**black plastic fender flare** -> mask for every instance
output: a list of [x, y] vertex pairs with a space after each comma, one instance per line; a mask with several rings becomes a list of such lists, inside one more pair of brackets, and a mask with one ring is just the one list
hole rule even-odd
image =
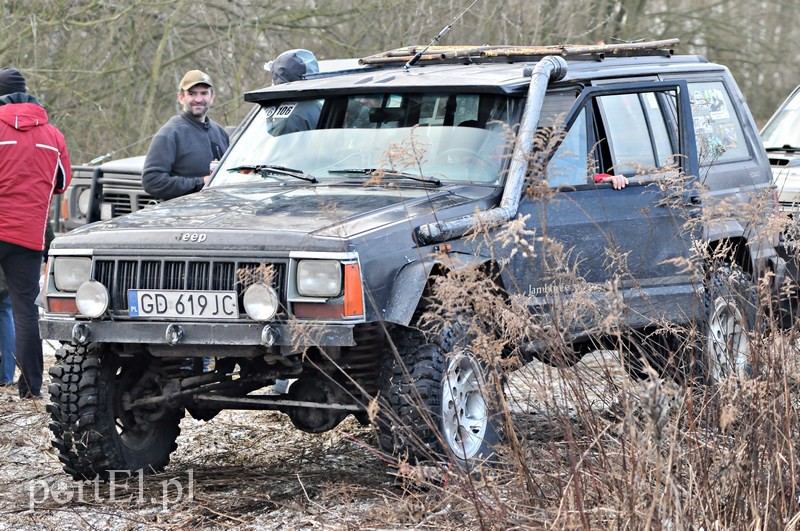
[[773, 292], [777, 293], [784, 281], [787, 271], [787, 265], [785, 259], [780, 256], [770, 236], [759, 233], [755, 227], [745, 227], [736, 219], [721, 219], [707, 224], [704, 229], [704, 238], [706, 245], [713, 245], [718, 242], [729, 240], [741, 240], [744, 247], [749, 264], [739, 264], [746, 269], [748, 265], [755, 279], [762, 277], [765, 273], [771, 273], [775, 276], [772, 281]]
[[435, 267], [447, 270], [458, 270], [488, 262], [488, 258], [462, 253], [452, 253], [447, 256], [453, 260], [417, 260], [407, 263], [398, 271], [393, 280], [392, 289], [383, 313], [384, 320], [393, 323], [405, 326], [409, 325], [418, 306], [431, 275]]

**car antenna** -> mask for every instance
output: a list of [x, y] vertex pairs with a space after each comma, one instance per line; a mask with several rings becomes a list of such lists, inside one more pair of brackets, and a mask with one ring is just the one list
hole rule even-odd
[[473, 7], [478, 0], [473, 0], [473, 2], [463, 11], [448, 25], [443, 28], [432, 40], [429, 44], [415, 54], [404, 66], [405, 71], [408, 71], [413, 65], [417, 63], [424, 53], [426, 51], [434, 44], [438, 44], [439, 40], [445, 36], [456, 22]]
[[113, 150], [103, 155], [99, 156], [84, 164], [87, 165], [94, 165], [99, 164], [114, 157], [117, 152], [121, 151], [126, 150], [151, 138], [155, 135], [151, 134], [147, 136], [117, 150]]
[[115, 151], [111, 151], [107, 153], [99, 156], [86, 163], [86, 165], [94, 165], [99, 164], [113, 157], [115, 153]]

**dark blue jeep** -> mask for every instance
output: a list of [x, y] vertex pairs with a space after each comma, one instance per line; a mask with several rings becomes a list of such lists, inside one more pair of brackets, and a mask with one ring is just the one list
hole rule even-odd
[[[51, 247], [41, 336], [63, 342], [51, 373], [51, 425], [65, 470], [75, 478], [108, 477], [109, 471], [163, 470], [170, 458], [185, 410], [204, 420], [227, 408], [283, 411], [300, 430], [314, 433], [335, 428], [348, 414], [377, 427], [382, 448], [417, 460], [436, 455], [468, 467], [490, 457], [502, 434], [496, 400], [501, 390], [497, 373], [503, 366], [536, 358], [555, 364], [573, 364], [582, 354], [602, 347], [621, 351], [632, 374], [643, 375], [652, 369], [673, 377], [713, 379], [751, 368], [746, 336], [757, 329], [755, 281], [763, 279], [777, 292], [786, 269], [768, 224], [775, 211], [769, 164], [748, 108], [728, 70], [701, 57], [672, 55], [677, 41], [574, 47], [431, 47], [414, 62], [415, 47], [364, 58], [357, 67], [245, 93], [255, 107], [205, 190], [107, 221], [87, 225], [56, 239]], [[276, 125], [300, 113], [314, 117], [315, 127], [285, 135]]]

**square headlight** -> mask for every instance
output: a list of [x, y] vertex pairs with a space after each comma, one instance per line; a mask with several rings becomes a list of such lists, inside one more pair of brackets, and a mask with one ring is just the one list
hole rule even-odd
[[90, 278], [92, 262], [91, 258], [85, 257], [56, 257], [53, 263], [53, 273], [56, 288], [60, 291], [71, 292], [76, 292], [79, 287]]
[[341, 266], [340, 261], [330, 260], [300, 260], [297, 265], [297, 290], [300, 295], [311, 297], [334, 297], [340, 295], [342, 283]]

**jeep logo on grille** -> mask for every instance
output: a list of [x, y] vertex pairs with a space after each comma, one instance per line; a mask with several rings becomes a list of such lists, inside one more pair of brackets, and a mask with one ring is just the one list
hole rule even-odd
[[177, 240], [183, 242], [203, 242], [207, 239], [207, 235], [203, 233], [184, 233], [178, 236]]

